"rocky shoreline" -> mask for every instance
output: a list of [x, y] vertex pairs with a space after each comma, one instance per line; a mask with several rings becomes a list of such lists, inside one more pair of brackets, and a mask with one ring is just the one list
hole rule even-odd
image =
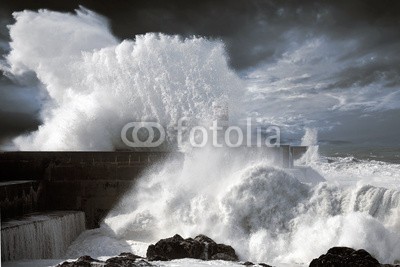
[[[217, 260], [230, 261], [247, 266], [254, 266], [272, 267], [265, 263], [240, 262], [235, 250], [231, 246], [224, 244], [219, 244], [210, 238], [204, 235], [199, 235], [193, 238], [184, 238], [179, 235], [175, 235], [172, 237], [159, 240], [156, 244], [152, 244], [147, 248], [146, 258], [141, 257], [128, 252], [122, 253], [118, 256], [109, 258], [105, 261], [94, 259], [89, 256], [81, 256], [76, 261], [68, 262], [68, 261], [58, 264], [57, 267], [129, 267], [159, 266], [152, 263], [155, 261], [168, 261], [178, 259], [189, 258], [203, 260]], [[400, 265], [392, 264], [382, 264], [366, 251], [362, 249], [358, 250], [346, 247], [333, 247], [318, 258], [312, 260], [308, 267], [400, 267]]]

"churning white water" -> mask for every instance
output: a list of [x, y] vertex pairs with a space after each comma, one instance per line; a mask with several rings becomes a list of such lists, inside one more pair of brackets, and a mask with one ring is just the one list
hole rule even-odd
[[[383, 262], [393, 262], [400, 257], [400, 190], [368, 185], [363, 180], [363, 173], [354, 172], [352, 183], [339, 183], [331, 177], [341, 177], [341, 169], [328, 168], [324, 158], [313, 164], [323, 177], [329, 177], [328, 181], [313, 185], [304, 184], [286, 170], [275, 167], [264, 158], [234, 151], [211, 148], [186, 154], [184, 162], [172, 159], [142, 176], [139, 182], [112, 212], [108, 215], [100, 229], [90, 231], [81, 236], [69, 249], [68, 257], [76, 257], [82, 253], [96, 256], [116, 254], [120, 251], [130, 250], [144, 256], [148, 243], [179, 233], [184, 236], [192, 236], [202, 233], [210, 236], [219, 242], [231, 244], [243, 260], [274, 263], [307, 264], [333, 246], [347, 246], [366, 249]], [[379, 170], [371, 163], [370, 172], [385, 181], [386, 169]], [[394, 180], [400, 182], [400, 165], [390, 165], [397, 170]], [[350, 169], [357, 170], [359, 164], [366, 166], [364, 162], [354, 162]]]
[[247, 160], [243, 155], [227, 155], [228, 151], [205, 150], [187, 156], [183, 166], [170, 162], [159, 172], [149, 172], [133, 190], [105, 220], [101, 230], [118, 239], [131, 239], [151, 241], [178, 233], [184, 236], [193, 236], [201, 232], [211, 236], [220, 242], [232, 243], [243, 260], [295, 263], [307, 263], [333, 246], [340, 245], [366, 249], [383, 262], [392, 262], [399, 258], [400, 252], [400, 212], [400, 191], [360, 184], [347, 186], [326, 182], [321, 183], [313, 187], [301, 183], [293, 176], [282, 169], [272, 167], [269, 163], [262, 159]]
[[33, 215], [20, 220], [3, 223], [1, 231], [1, 251], [2, 261], [18, 260], [23, 259], [40, 259], [61, 258], [65, 253], [68, 247], [71, 243], [80, 234], [85, 230], [85, 217], [83, 212], [53, 212], [48, 214], [38, 215]]
[[[207, 148], [187, 153], [184, 160], [172, 158], [143, 175], [135, 187], [105, 219], [100, 229], [85, 232], [68, 248], [67, 257], [74, 257], [87, 254], [95, 257], [113, 255], [129, 250], [144, 255], [147, 243], [177, 234], [187, 237], [203, 233], [220, 242], [231, 244], [243, 260], [291, 263], [307, 263], [333, 246], [340, 245], [366, 249], [383, 262], [392, 262], [400, 257], [400, 166], [396, 164], [383, 164], [376, 162], [321, 158], [318, 154], [316, 131], [309, 129], [302, 142], [313, 147], [298, 164], [308, 164], [328, 181], [312, 185], [302, 184], [294, 173], [278, 168], [262, 156], [231, 150]], [[181, 116], [199, 116], [205, 120], [211, 118], [214, 105], [228, 104], [231, 112], [238, 106], [227, 102], [236, 102], [243, 82], [228, 67], [222, 42], [196, 37], [187, 39], [159, 34], [149, 34], [138, 36], [133, 40], [120, 41], [113, 37], [105, 20], [92, 12], [81, 9], [74, 15], [43, 10], [38, 12], [25, 11], [14, 14], [16, 21], [10, 28], [12, 42], [5, 69], [9, 74], [23, 79], [33, 71], [48, 97], [42, 113], [43, 125], [35, 132], [15, 139], [16, 146], [23, 150], [110, 150], [121, 147], [120, 130], [125, 123], [136, 120], [158, 120], [170, 128]]]

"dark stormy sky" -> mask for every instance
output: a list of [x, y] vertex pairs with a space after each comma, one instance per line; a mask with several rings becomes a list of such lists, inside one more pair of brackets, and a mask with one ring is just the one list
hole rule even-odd
[[[399, 144], [400, 102], [400, 1], [391, 0], [367, 1], [363, 0], [347, 1], [264, 1], [254, 0], [212, 1], [34, 1], [1, 1], [0, 6], [0, 47], [2, 55], [8, 53], [9, 32], [5, 25], [13, 23], [12, 11], [47, 9], [71, 13], [81, 5], [98, 13], [109, 19], [113, 34], [120, 39], [133, 39], [137, 33], [158, 32], [188, 36], [195, 35], [221, 39], [225, 44], [231, 67], [249, 83], [249, 113], [264, 117], [274, 124], [293, 125], [293, 120], [300, 121], [293, 129], [309, 125], [323, 128], [322, 138], [333, 141], [368, 141], [379, 138], [382, 144]], [[43, 97], [31, 81], [17, 82], [3, 75], [0, 82], [0, 142], [37, 128], [40, 123], [40, 113]], [[289, 110], [277, 116], [277, 109], [283, 105]], [[264, 108], [267, 102], [270, 108]]]

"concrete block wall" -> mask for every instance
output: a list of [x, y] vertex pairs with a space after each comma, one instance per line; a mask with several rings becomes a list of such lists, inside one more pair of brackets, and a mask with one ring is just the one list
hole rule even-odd
[[100, 222], [134, 184], [140, 176], [145, 170], [166, 158], [169, 153], [157, 152], [97, 152], [95, 153], [81, 153], [78, 155], [68, 155], [64, 158], [50, 163], [47, 169], [45, 177], [48, 193], [46, 198], [47, 208], [51, 210], [64, 209], [80, 210], [85, 211], [87, 227], [92, 228], [98, 227]]
[[[85, 211], [87, 227], [92, 228], [98, 227], [101, 220], [108, 212], [132, 186], [139, 176], [151, 166], [156, 167], [156, 163], [164, 160], [172, 152], [128, 152], [6, 152], [0, 153], [0, 177], [3, 182], [14, 183], [30, 177], [33, 183], [40, 184], [43, 192], [43, 205], [34, 211], [61, 210], [78, 210]], [[22, 195], [22, 187], [17, 194]], [[22, 211], [20, 215], [28, 212]], [[173, 153], [180, 156], [180, 153]]]
[[22, 215], [28, 213], [34, 212], [40, 210], [43, 205], [42, 197], [43, 195], [43, 186], [41, 182], [33, 180], [26, 181], [16, 181], [0, 182], [0, 199], [1, 219], [5, 220], [9, 218], [14, 218]]

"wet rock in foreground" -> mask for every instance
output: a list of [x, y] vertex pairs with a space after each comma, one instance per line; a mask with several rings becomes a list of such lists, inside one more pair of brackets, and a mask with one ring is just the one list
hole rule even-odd
[[393, 266], [397, 266], [399, 265], [380, 264], [378, 260], [377, 260], [371, 255], [366, 251], [362, 249], [358, 250], [355, 250], [351, 248], [345, 247], [334, 247], [329, 249], [326, 254], [321, 255], [319, 258], [312, 260], [309, 266], [312, 267], [376, 267], [387, 266], [385, 267]]
[[210, 238], [204, 235], [199, 235], [194, 238], [183, 239], [180, 235], [176, 235], [169, 238], [159, 240], [155, 245], [149, 245], [146, 256], [150, 261], [159, 260], [169, 260], [187, 258], [191, 258], [205, 260], [215, 260], [238, 261], [238, 257], [232, 247], [224, 244], [218, 244]]
[[68, 262], [68, 261], [58, 264], [57, 267], [114, 267], [150, 267], [155, 266], [146, 261], [141, 257], [138, 256], [131, 253], [121, 253], [119, 256], [113, 257], [105, 261], [102, 261], [94, 259], [89, 256], [83, 256], [72, 262]]

